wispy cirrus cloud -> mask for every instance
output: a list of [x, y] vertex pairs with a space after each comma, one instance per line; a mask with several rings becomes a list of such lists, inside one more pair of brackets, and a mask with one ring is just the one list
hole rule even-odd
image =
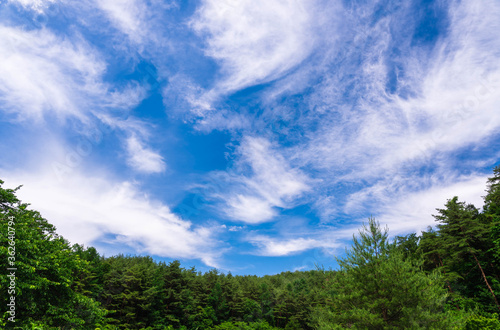
[[[96, 7], [102, 11], [113, 26], [128, 37], [133, 44], [143, 46], [147, 44], [154, 44], [154, 49], [153, 53], [163, 48], [168, 48], [171, 42], [166, 38], [164, 29], [165, 23], [162, 14], [166, 11], [176, 8], [179, 6], [175, 1], [154, 1], [134, 0], [99, 0], [88, 4], [90, 8]], [[145, 49], [139, 46], [138, 50], [142, 53]]]
[[230, 183], [228, 191], [217, 197], [222, 198], [226, 201], [224, 211], [231, 219], [255, 224], [271, 220], [278, 214], [276, 208], [288, 208], [295, 204], [295, 200], [310, 189], [308, 176], [300, 170], [293, 168], [272, 144], [264, 138], [246, 137], [238, 148], [239, 155], [237, 168], [227, 174], [227, 179]]
[[206, 106], [200, 110], [210, 109], [218, 97], [253, 85], [265, 83], [281, 77], [306, 59], [312, 52], [318, 40], [318, 5], [316, 1], [289, 0], [285, 1], [219, 1], [205, 0], [200, 6], [191, 20], [190, 25], [197, 34], [204, 39], [206, 45], [205, 54], [216, 61], [220, 69], [216, 81], [212, 87], [199, 97], [199, 104]]
[[311, 28], [313, 24], [311, 13], [307, 11], [312, 8], [308, 3], [299, 0], [258, 2], [252, 1], [208, 1], [203, 2], [190, 24], [199, 34], [207, 36], [207, 47], [206, 54], [220, 62], [224, 77], [219, 88], [224, 91], [240, 89], [257, 83], [261, 83], [277, 77], [281, 74], [299, 63], [308, 55], [314, 44]]
[[[450, 151], [481, 140], [493, 133], [500, 120], [495, 111], [500, 101], [498, 92], [500, 71], [497, 62], [500, 40], [495, 36], [492, 27], [498, 25], [496, 21], [498, 5], [463, 2], [452, 5], [450, 12], [451, 17], [449, 38], [437, 40], [434, 50], [424, 56], [417, 48], [408, 48], [410, 56], [404, 59], [400, 71], [404, 72], [395, 83], [394, 91], [389, 90], [391, 68], [387, 64], [391, 51], [391, 35], [382, 31], [386, 29], [384, 20], [371, 29], [378, 37], [375, 45], [367, 51], [367, 55], [361, 65], [362, 70], [354, 88], [355, 106], [348, 98], [346, 104], [339, 103], [339, 99], [329, 99], [331, 115], [327, 115], [321, 129], [312, 136], [309, 151], [304, 157], [317, 166], [339, 170], [358, 169], [352, 172], [359, 177], [365, 175], [379, 175], [387, 170], [396, 171], [406, 162], [421, 162], [436, 152]], [[342, 93], [347, 87], [339, 78], [343, 76], [337, 73], [328, 80]], [[328, 100], [328, 94], [334, 87], [327, 85], [317, 91]]]
[[[363, 43], [364, 55], [361, 62], [349, 65], [349, 61], [336, 71], [326, 73], [322, 79], [322, 85], [316, 87], [309, 100], [310, 104], [316, 111], [302, 113], [301, 122], [306, 130], [311, 123], [316, 123], [316, 129], [305, 134], [308, 139], [307, 146], [301, 143], [296, 145], [297, 158], [305, 166], [316, 168], [326, 184], [324, 192], [334, 185], [344, 185], [351, 186], [348, 199], [341, 196], [322, 196], [322, 203], [317, 203], [320, 213], [331, 215], [339, 212], [339, 204], [346, 203], [344, 211], [354, 211], [350, 201], [365, 195], [364, 201], [368, 203], [374, 191], [393, 192], [383, 203], [389, 204], [402, 197], [393, 185], [396, 179], [399, 187], [406, 186], [416, 190], [429, 190], [429, 194], [445, 180], [446, 175], [432, 183], [417, 187], [413, 183], [423, 183], [427, 174], [453, 172], [457, 155], [465, 148], [479, 147], [498, 131], [500, 120], [496, 110], [500, 104], [500, 72], [498, 63], [500, 40], [491, 27], [498, 26], [499, 5], [495, 3], [480, 3], [464, 1], [451, 4], [447, 14], [450, 18], [447, 38], [436, 39], [433, 47], [406, 44], [402, 46], [408, 56], [399, 58], [397, 80], [390, 80], [395, 69], [392, 65], [394, 34], [389, 33], [389, 21], [383, 18], [370, 28], [364, 29], [360, 40], [378, 36], [372, 43]], [[354, 78], [348, 78], [346, 70], [358, 69]], [[432, 173], [417, 175], [423, 167]]]
[[[47, 30], [24, 31], [14, 27], [0, 26], [0, 38], [3, 42], [0, 50], [1, 62], [0, 67], [1, 73], [0, 96], [4, 110], [19, 115], [23, 118], [42, 119], [44, 114], [54, 114], [59, 117], [74, 116], [84, 121], [89, 112], [83, 104], [90, 104], [84, 99], [88, 97], [93, 98], [102, 96], [100, 89], [104, 87], [100, 79], [105, 69], [105, 64], [99, 60], [98, 53], [84, 43], [75, 43], [59, 38]], [[80, 86], [80, 90], [76, 90], [70, 86]]]
[[0, 48], [0, 70], [1, 74], [0, 99], [3, 105], [3, 110], [11, 113], [19, 119], [27, 119], [42, 120], [44, 116], [51, 115], [61, 119], [72, 117], [76, 118], [82, 122], [88, 121], [93, 112], [97, 113], [112, 108], [122, 108], [126, 109], [136, 106], [144, 95], [140, 86], [130, 85], [121, 91], [114, 88], [103, 80], [107, 65], [98, 51], [77, 36], [71, 39], [58, 36], [46, 29], [27, 31], [14, 27], [0, 26], [0, 38], [3, 42]]
[[149, 29], [146, 28], [147, 20], [147, 16], [149, 12], [149, 8], [147, 7], [146, 3], [141, 0], [120, 0], [110, 1], [106, 0], [104, 1], [96, 1], [95, 3], [101, 10], [105, 12], [110, 21], [121, 31], [125, 34], [129, 36], [132, 41], [138, 43], [148, 36]]
[[115, 117], [105, 114], [99, 114], [97, 116], [101, 122], [110, 127], [110, 129], [119, 131], [125, 133], [126, 137], [124, 138], [123, 145], [127, 153], [127, 164], [136, 171], [144, 173], [160, 173], [165, 171], [166, 167], [164, 159], [159, 152], [155, 151], [148, 146], [152, 135], [151, 131], [155, 129], [153, 124], [147, 122], [131, 116], [125, 119]]
[[146, 97], [145, 87], [133, 82], [119, 89], [104, 81], [107, 65], [98, 51], [76, 36], [73, 40], [56, 36], [47, 29], [24, 31], [18, 28], [2, 26], [0, 30], [0, 37], [4, 42], [0, 48], [0, 101], [3, 111], [16, 121], [34, 121], [39, 122], [55, 117], [64, 126], [64, 121], [75, 119], [80, 123], [82, 135], [86, 133], [88, 127], [94, 126], [94, 121], [99, 121], [125, 132], [127, 137], [124, 146], [128, 156], [128, 164], [138, 172], [155, 173], [164, 171], [165, 165], [162, 156], [146, 145], [149, 127], [139, 119], [131, 117], [124, 119], [116, 116], [117, 112], [126, 115], [128, 111], [138, 105]]

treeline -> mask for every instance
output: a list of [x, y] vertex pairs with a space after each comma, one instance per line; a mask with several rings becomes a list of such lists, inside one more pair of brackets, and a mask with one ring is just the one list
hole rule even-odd
[[[0, 266], [4, 275], [0, 278], [1, 327], [24, 329], [280, 329], [500, 329], [499, 313], [500, 277], [500, 166], [494, 169], [494, 176], [488, 180], [484, 206], [480, 209], [452, 197], [435, 216], [438, 224], [419, 235], [415, 233], [389, 240], [387, 228], [383, 230], [374, 219], [370, 219], [355, 237], [345, 257], [337, 260], [341, 268], [337, 271], [321, 269], [298, 272], [286, 272], [271, 276], [237, 276], [221, 273], [214, 269], [204, 274], [192, 268], [183, 268], [177, 260], [170, 263], [156, 262], [150, 257], [120, 255], [103, 259], [94, 248], [70, 244], [37, 212], [30, 209], [16, 197], [16, 189], [4, 189], [0, 180], [1, 241], [0, 246]], [[7, 276], [14, 267], [15, 278]]]

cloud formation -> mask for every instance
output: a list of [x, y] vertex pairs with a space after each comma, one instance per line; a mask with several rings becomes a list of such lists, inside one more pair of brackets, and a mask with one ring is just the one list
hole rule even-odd
[[2, 25], [0, 29], [0, 38], [2, 42], [0, 48], [0, 96], [3, 106], [3, 110], [16, 114], [19, 118], [28, 118], [40, 120], [47, 114], [52, 114], [60, 118], [73, 117], [85, 121], [93, 100], [102, 98], [106, 95], [101, 91], [107, 89], [101, 79], [106, 67], [98, 53], [84, 42], [74, 42], [58, 37], [46, 29], [27, 31]]
[[259, 247], [258, 254], [264, 256], [285, 256], [295, 254], [316, 248], [330, 249], [339, 247], [340, 243], [330, 242], [325, 236], [321, 239], [305, 238], [283, 239], [278, 239], [266, 236], [254, 236], [249, 239], [249, 241]]
[[221, 77], [216, 84], [210, 94], [224, 94], [257, 84], [265, 83], [281, 76], [307, 58], [315, 46], [316, 38], [314, 11], [316, 10], [314, 1], [291, 0], [281, 1], [224, 1], [206, 0], [201, 4], [189, 25], [201, 36], [206, 38], [206, 55], [212, 57], [220, 66]]
[[309, 178], [302, 171], [292, 168], [285, 158], [264, 138], [246, 137], [239, 148], [238, 166], [241, 171], [245, 171], [245, 167], [249, 167], [249, 174], [241, 176], [238, 171], [229, 173], [229, 180], [235, 182], [234, 186], [222, 198], [227, 201], [225, 212], [231, 219], [255, 224], [271, 220], [278, 214], [277, 208], [288, 208], [292, 206], [297, 198], [310, 189], [308, 182]]
[[155, 152], [147, 148], [141, 143], [135, 135], [133, 135], [127, 139], [127, 148], [129, 155], [128, 164], [133, 168], [138, 171], [148, 173], [159, 173], [165, 171], [165, 163], [162, 156]]

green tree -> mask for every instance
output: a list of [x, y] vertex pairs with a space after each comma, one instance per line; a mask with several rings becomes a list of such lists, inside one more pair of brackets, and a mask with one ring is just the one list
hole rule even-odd
[[411, 258], [418, 259], [422, 256], [419, 247], [420, 241], [420, 237], [416, 233], [412, 233], [405, 236], [395, 236], [395, 242], [396, 248], [402, 252], [405, 258]]
[[492, 272], [495, 276], [494, 280], [497, 284], [497, 293], [500, 285], [500, 165], [494, 168], [494, 176], [488, 179], [487, 190], [487, 194], [484, 198], [485, 202], [483, 209], [483, 216], [489, 220], [491, 225], [490, 236], [491, 245], [487, 256]]
[[214, 286], [211, 293], [208, 298], [208, 303], [213, 309], [217, 319], [217, 322], [221, 322], [227, 319], [229, 313], [228, 308], [225, 297], [223, 295], [222, 287], [218, 281]]
[[104, 276], [104, 290], [102, 297], [104, 306], [110, 311], [110, 317], [109, 321], [122, 328], [131, 329], [138, 329], [152, 325], [154, 318], [154, 307], [151, 303], [155, 301], [155, 296], [158, 294], [159, 288], [153, 285], [157, 266], [151, 257], [134, 257], [119, 255], [105, 260], [109, 265], [109, 271]]
[[421, 261], [410, 258], [405, 258], [404, 253], [388, 241], [388, 230], [381, 231], [379, 224], [374, 219], [370, 218], [367, 226], [363, 224], [363, 228], [359, 233], [359, 238], [354, 236], [352, 248], [346, 252], [346, 257], [337, 260], [342, 270], [336, 273], [332, 286], [334, 293], [331, 306], [320, 308], [315, 311], [316, 324], [321, 329], [329, 329], [337, 327], [345, 327], [377, 329], [385, 329], [450, 328], [452, 320], [442, 309], [447, 296], [446, 290], [442, 286], [442, 280], [437, 272], [426, 274], [421, 267]]
[[500, 215], [500, 164], [494, 168], [493, 173], [493, 177], [489, 178], [487, 184], [487, 194], [484, 198], [485, 203], [483, 208], [486, 213], [494, 215]]
[[172, 325], [177, 328], [188, 323], [188, 314], [196, 312], [196, 303], [194, 299], [191, 287], [191, 283], [194, 273], [194, 271], [187, 271], [180, 267], [180, 263], [177, 259], [166, 265], [160, 264], [160, 289], [156, 304], [163, 307], [158, 309], [160, 317], [160, 321], [166, 324]]
[[500, 306], [491, 282], [493, 278], [489, 275], [492, 271], [489, 266], [487, 260], [491, 257], [486, 254], [491, 247], [491, 222], [488, 218], [481, 215], [476, 207], [471, 204], [467, 204], [463, 202], [458, 202], [458, 198], [454, 197], [447, 202], [444, 209], [438, 209], [439, 214], [434, 216], [439, 223], [438, 227], [439, 231], [439, 249], [441, 254], [446, 258], [443, 267], [449, 271], [457, 273], [459, 278], [464, 280], [463, 285], [469, 292], [465, 291], [466, 295], [473, 296], [478, 288], [487, 292], [490, 296], [490, 300], [500, 311]]
[[0, 276], [0, 302], [4, 307], [13, 295], [16, 302], [23, 302], [16, 305], [16, 326], [29, 326], [42, 323], [49, 327], [74, 328], [92, 328], [102, 323], [107, 312], [96, 301], [80, 292], [78, 288], [78, 274], [84, 274], [89, 263], [75, 254], [68, 242], [62, 237], [57, 234], [54, 227], [36, 211], [29, 209], [29, 204], [23, 203], [14, 195], [18, 189], [4, 189], [0, 179], [0, 267], [4, 272], [8, 268], [14, 268], [16, 281], [11, 295], [7, 289], [10, 285], [8, 276]]

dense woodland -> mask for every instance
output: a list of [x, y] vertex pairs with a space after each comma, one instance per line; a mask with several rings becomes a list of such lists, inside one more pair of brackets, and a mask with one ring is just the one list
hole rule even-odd
[[[170, 263], [155, 262], [151, 257], [122, 255], [104, 258], [92, 247], [71, 244], [56, 233], [54, 226], [16, 197], [16, 189], [6, 189], [0, 180], [1, 241], [0, 246], [0, 301], [2, 317], [0, 327], [26, 329], [286, 329], [499, 329], [500, 297], [500, 165], [487, 183], [482, 209], [453, 197], [435, 214], [436, 224], [419, 235], [415, 233], [389, 240], [387, 228], [383, 228], [373, 219], [369, 219], [354, 239], [344, 258], [338, 260], [339, 270], [321, 269], [260, 277], [225, 274], [214, 269], [203, 274], [192, 268], [184, 268], [177, 260]], [[9, 246], [8, 217], [15, 221], [15, 259], [16, 275], [15, 298], [15, 322], [10, 321], [7, 305], [10, 301], [8, 269]]]

